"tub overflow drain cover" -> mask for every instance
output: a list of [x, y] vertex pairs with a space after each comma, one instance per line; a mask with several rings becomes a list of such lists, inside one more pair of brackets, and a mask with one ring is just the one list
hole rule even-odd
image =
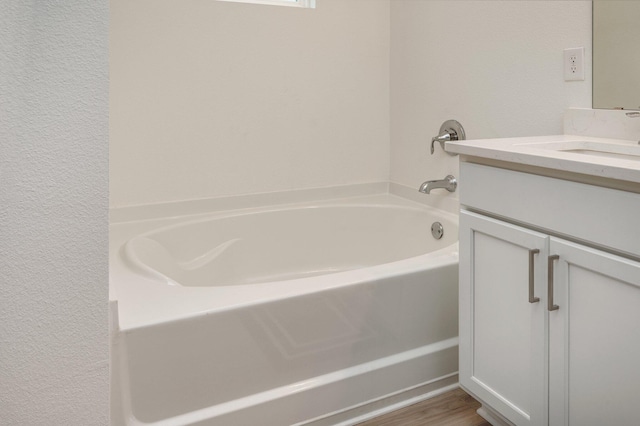
[[439, 222], [434, 222], [431, 227], [431, 231], [434, 238], [436, 239], [440, 239], [442, 238], [444, 233], [444, 229], [441, 223]]

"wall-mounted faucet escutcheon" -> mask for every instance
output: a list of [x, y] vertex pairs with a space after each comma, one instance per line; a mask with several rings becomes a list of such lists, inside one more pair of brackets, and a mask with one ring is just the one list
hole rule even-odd
[[454, 120], [446, 120], [442, 125], [439, 132], [438, 136], [432, 138], [431, 147], [430, 151], [433, 156], [435, 150], [434, 147], [435, 142], [439, 142], [443, 150], [448, 154], [453, 156], [458, 155], [450, 153], [445, 150], [445, 142], [452, 141], [461, 140], [465, 140], [466, 138], [465, 132], [462, 126], [458, 121]]

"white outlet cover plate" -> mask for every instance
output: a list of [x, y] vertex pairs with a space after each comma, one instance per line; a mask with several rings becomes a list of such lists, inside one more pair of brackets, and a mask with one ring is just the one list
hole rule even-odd
[[577, 48], [572, 48], [564, 49], [564, 81], [581, 81], [585, 80], [584, 63], [584, 47], [579, 47]]

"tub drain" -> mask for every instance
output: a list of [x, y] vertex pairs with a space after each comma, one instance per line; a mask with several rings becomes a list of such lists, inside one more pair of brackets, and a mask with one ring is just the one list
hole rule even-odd
[[434, 238], [438, 240], [442, 238], [444, 233], [444, 229], [441, 223], [439, 222], [434, 222], [431, 227], [431, 231]]

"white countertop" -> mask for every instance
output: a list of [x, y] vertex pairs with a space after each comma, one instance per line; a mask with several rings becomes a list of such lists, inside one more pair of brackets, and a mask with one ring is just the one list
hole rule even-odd
[[570, 172], [631, 182], [640, 184], [640, 146], [637, 141], [599, 138], [570, 135], [553, 135], [532, 137], [466, 140], [446, 143], [446, 151], [463, 155]]

